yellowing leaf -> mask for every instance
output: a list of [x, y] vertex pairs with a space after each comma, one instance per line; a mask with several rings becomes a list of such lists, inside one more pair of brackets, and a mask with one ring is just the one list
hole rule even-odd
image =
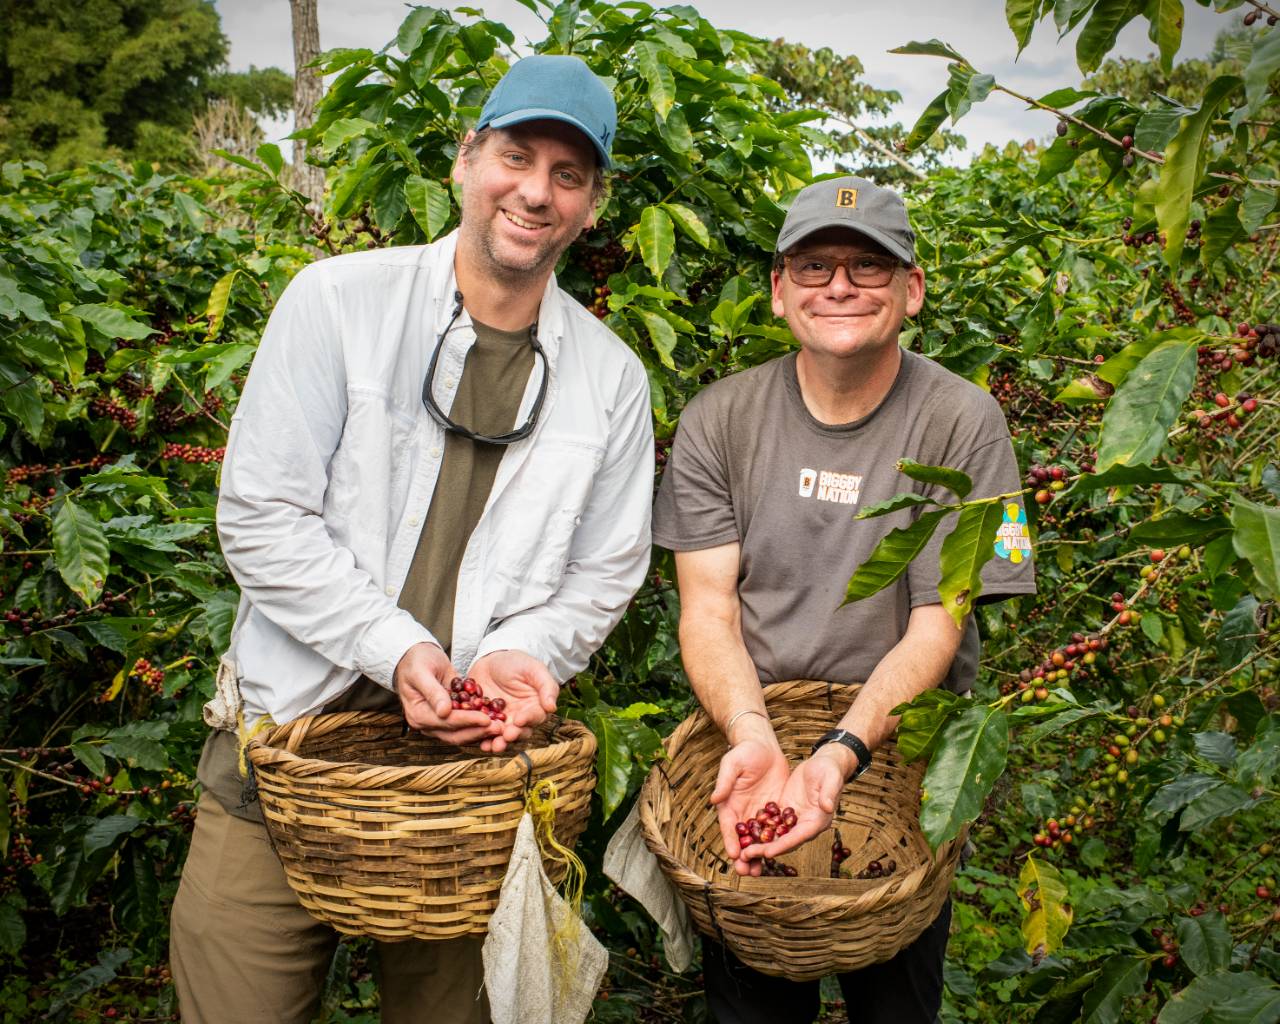
[[1052, 865], [1036, 859], [1034, 853], [1028, 853], [1019, 878], [1019, 896], [1024, 908], [1024, 916], [1021, 928], [1027, 953], [1037, 960], [1053, 953], [1060, 947], [1073, 919], [1073, 911], [1067, 902], [1068, 892], [1062, 877]]

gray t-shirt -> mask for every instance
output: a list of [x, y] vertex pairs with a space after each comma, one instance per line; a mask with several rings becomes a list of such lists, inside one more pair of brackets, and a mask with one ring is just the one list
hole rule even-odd
[[[961, 469], [974, 479], [971, 499], [1019, 491], [1022, 485], [1004, 417], [998, 403], [983, 390], [920, 355], [903, 350], [899, 375], [881, 405], [860, 421], [834, 426], [818, 422], [803, 403], [794, 353], [721, 380], [703, 390], [686, 406], [657, 497], [653, 523], [654, 542], [675, 551], [699, 550], [737, 541], [741, 546], [738, 588], [744, 642], [763, 683], [805, 678], [841, 682], [862, 682], [905, 633], [914, 606], [939, 602], [939, 550], [956, 517], [949, 517], [899, 580], [869, 598], [840, 607], [850, 576], [892, 528], [907, 526], [920, 512], [912, 508], [869, 520], [855, 520], [857, 511], [905, 492], [932, 493], [896, 469], [898, 458]], [[1021, 499], [1010, 499], [996, 553], [983, 570], [982, 602], [1036, 591]], [[976, 677], [979, 648], [976, 626], [970, 618], [961, 648], [942, 686], [964, 693]]]

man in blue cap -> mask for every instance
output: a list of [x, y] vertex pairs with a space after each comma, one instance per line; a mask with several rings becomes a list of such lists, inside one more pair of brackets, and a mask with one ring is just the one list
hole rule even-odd
[[[284, 292], [271, 317], [232, 423], [217, 507], [223, 554], [242, 591], [235, 627], [205, 719], [213, 728], [198, 770], [204, 793], [172, 917], [171, 963], [184, 1021], [307, 1022], [315, 1013], [337, 935], [301, 908], [270, 846], [260, 812], [238, 773], [237, 721], [281, 723], [326, 710], [401, 710], [409, 726], [452, 742], [500, 752], [555, 710], [559, 685], [582, 669], [621, 616], [648, 566], [653, 447], [648, 384], [642, 364], [626, 345], [555, 284], [553, 270], [560, 255], [594, 220], [617, 122], [610, 90], [575, 56], [535, 56], [519, 61], [500, 81], [462, 144], [453, 174], [462, 191], [460, 228], [436, 243], [341, 255], [304, 268]], [[383, 1021], [485, 1022], [479, 938], [379, 944]], [[460, 675], [506, 703], [501, 718], [453, 708], [447, 686]]]

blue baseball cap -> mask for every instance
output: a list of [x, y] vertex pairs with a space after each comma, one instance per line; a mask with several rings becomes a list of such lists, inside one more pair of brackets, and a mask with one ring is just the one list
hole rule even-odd
[[609, 88], [580, 58], [566, 55], [532, 55], [517, 61], [495, 86], [484, 106], [475, 127], [477, 131], [489, 127], [501, 129], [527, 121], [539, 119], [558, 120], [578, 128], [591, 141], [605, 170], [611, 166], [611, 146], [616, 130], [617, 118], [615, 101]]

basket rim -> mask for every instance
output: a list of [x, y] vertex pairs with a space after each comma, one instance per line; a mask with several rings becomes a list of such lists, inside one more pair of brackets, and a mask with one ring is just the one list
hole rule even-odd
[[[667, 783], [663, 769], [656, 761], [641, 787], [638, 799], [640, 824], [647, 845], [663, 865], [671, 881], [682, 889], [703, 891], [709, 895], [754, 901], [764, 895], [759, 889], [744, 890], [735, 874], [730, 883], [716, 877], [706, 878], [674, 856], [658, 826], [654, 804], [656, 788]], [[933, 859], [902, 876], [885, 878], [879, 886], [858, 885], [858, 904], [874, 901], [882, 910], [916, 898], [923, 886], [956, 860], [970, 830], [966, 825], [957, 836], [933, 851]], [[812, 680], [792, 680], [761, 685], [766, 705], [790, 703], [825, 691], [829, 695], [857, 692], [863, 683], [834, 683]], [[665, 739], [666, 759], [675, 758], [694, 733], [716, 726], [704, 709], [700, 705]], [[829, 894], [789, 895], [788, 899], [822, 907], [848, 904], [850, 895], [837, 892]], [[853, 879], [830, 879], [833, 887], [854, 888]]]
[[593, 759], [596, 745], [595, 736], [586, 725], [574, 719], [556, 715], [549, 716], [556, 739], [551, 743], [510, 754], [490, 754], [432, 765], [391, 766], [351, 760], [338, 761], [302, 756], [287, 747], [298, 747], [308, 736], [324, 736], [355, 724], [378, 726], [406, 726], [402, 715], [389, 712], [351, 711], [303, 716], [272, 728], [247, 742], [246, 752], [256, 771], [265, 769], [295, 778], [319, 779], [331, 773], [344, 774], [343, 786], [359, 788], [435, 790], [465, 773], [469, 782], [502, 785], [529, 778], [564, 761], [571, 748], [582, 744], [590, 748]]

